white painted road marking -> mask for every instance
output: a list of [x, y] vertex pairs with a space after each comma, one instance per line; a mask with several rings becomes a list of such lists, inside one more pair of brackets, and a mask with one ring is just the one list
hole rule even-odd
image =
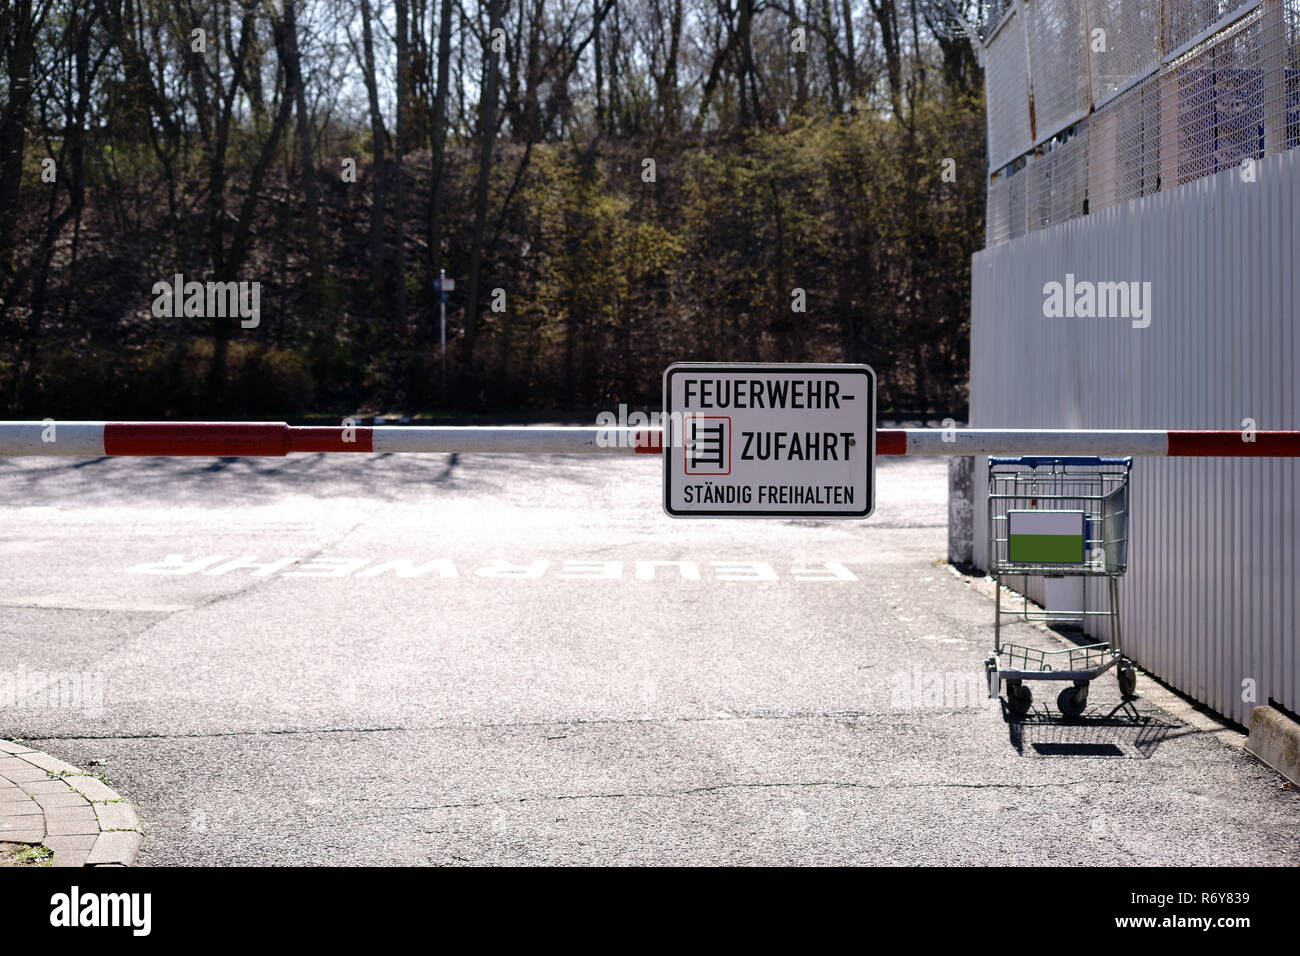
[[[371, 558], [316, 556], [310, 558], [284, 557], [263, 561], [256, 555], [231, 556], [215, 555], [188, 558], [181, 554], [169, 554], [160, 560], [136, 564], [125, 569], [128, 574], [181, 576], [188, 575], [222, 576], [234, 572], [244, 572], [253, 577], [326, 578], [336, 579], [351, 576], [370, 579], [391, 574], [394, 578], [417, 579], [431, 574], [440, 579], [462, 578], [461, 569], [451, 559], [439, 558], [418, 561], [405, 557], [373, 563]], [[487, 565], [469, 569], [464, 576], [504, 580], [551, 578], [573, 580], [702, 580], [701, 567], [709, 569], [711, 580], [729, 582], [773, 582], [784, 578], [770, 562], [738, 560], [606, 560], [568, 559], [556, 561], [542, 559], [519, 564], [496, 558]], [[852, 582], [860, 579], [841, 562], [822, 562], [785, 569], [784, 576], [795, 581]]]

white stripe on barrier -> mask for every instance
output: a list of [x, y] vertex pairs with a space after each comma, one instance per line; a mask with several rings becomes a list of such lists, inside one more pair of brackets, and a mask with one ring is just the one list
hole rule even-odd
[[104, 455], [104, 422], [84, 422], [60, 421], [56, 423], [48, 422], [0, 422], [0, 456], [62, 456], [99, 457]]
[[[1104, 430], [928, 429], [907, 429], [907, 456], [971, 456], [975, 455], [1014, 456], [1086, 456], [1109, 457], [1132, 456], [1165, 456], [1168, 451], [1168, 432], [1164, 430]], [[1244, 446], [1242, 454], [1249, 454], [1249, 446]]]
[[381, 426], [372, 428], [374, 453], [497, 453], [534, 454], [626, 454], [633, 452], [634, 433], [624, 430], [619, 442], [619, 429], [600, 429], [593, 427], [423, 427]]

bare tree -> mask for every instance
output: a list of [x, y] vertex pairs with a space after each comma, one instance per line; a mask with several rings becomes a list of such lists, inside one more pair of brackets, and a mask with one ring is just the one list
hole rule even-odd
[[471, 243], [471, 255], [467, 279], [466, 308], [464, 324], [464, 358], [466, 367], [471, 369], [475, 343], [480, 302], [480, 275], [487, 219], [488, 193], [490, 185], [493, 151], [497, 128], [496, 117], [499, 64], [497, 54], [492, 48], [496, 32], [500, 28], [506, 0], [483, 0], [488, 12], [488, 29], [483, 38], [483, 75], [479, 114], [479, 162]]
[[431, 278], [440, 272], [442, 262], [443, 212], [445, 197], [445, 178], [448, 88], [450, 64], [452, 0], [440, 0], [437, 60], [437, 81], [432, 120], [431, 176], [428, 221], [429, 274]]
[[370, 261], [372, 282], [377, 288], [382, 284], [384, 264], [383, 252], [386, 202], [386, 149], [388, 136], [380, 109], [372, 24], [373, 15], [370, 0], [361, 0], [362, 44], [359, 54], [366, 91], [370, 123], [372, 159], [372, 182], [369, 230]]
[[284, 0], [284, 20], [283, 29], [285, 54], [286, 98], [291, 95], [295, 106], [297, 135], [300, 158], [300, 177], [304, 198], [304, 228], [308, 250], [308, 284], [310, 304], [314, 310], [320, 307], [323, 264], [318, 222], [319, 204], [310, 116], [299, 48], [296, 6], [298, 0]]
[[51, 7], [52, 0], [35, 4], [30, 0], [16, 0], [0, 9], [0, 50], [5, 58], [5, 71], [8, 82], [8, 95], [0, 112], [0, 269], [11, 274], [15, 266], [12, 259], [21, 187], [21, 171], [32, 92], [36, 36]]
[[399, 339], [405, 336], [407, 329], [405, 206], [406, 181], [404, 163], [405, 157], [409, 86], [409, 45], [408, 0], [395, 0], [396, 22], [396, 54], [397, 58], [395, 119], [396, 129], [394, 156], [394, 243], [396, 295], [395, 329]]

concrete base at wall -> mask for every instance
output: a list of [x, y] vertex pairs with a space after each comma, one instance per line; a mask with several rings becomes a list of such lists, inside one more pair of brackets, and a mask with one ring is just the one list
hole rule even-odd
[[973, 477], [975, 458], [968, 456], [955, 456], [948, 460], [949, 488], [948, 531], [948, 558], [950, 563], [956, 565], [968, 565], [973, 559], [974, 482]]
[[1300, 785], [1300, 724], [1273, 707], [1259, 706], [1254, 709], [1250, 720], [1249, 733], [1245, 748], [1260, 759], [1295, 783]]

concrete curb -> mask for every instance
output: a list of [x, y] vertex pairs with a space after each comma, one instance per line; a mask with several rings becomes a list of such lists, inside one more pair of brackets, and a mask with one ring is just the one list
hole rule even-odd
[[53, 851], [52, 867], [101, 866], [129, 866], [135, 861], [142, 839], [141, 824], [133, 808], [100, 779], [54, 757], [13, 742], [0, 740], [0, 842], [42, 845]]
[[1252, 713], [1245, 749], [1296, 784], [1300, 785], [1300, 724], [1271, 706], [1257, 706]]

